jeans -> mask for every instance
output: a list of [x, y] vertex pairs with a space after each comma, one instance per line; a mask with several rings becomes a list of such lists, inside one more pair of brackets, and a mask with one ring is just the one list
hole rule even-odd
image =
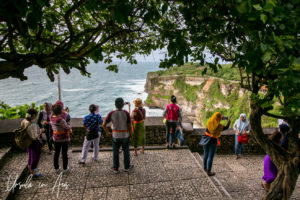
[[89, 148], [91, 143], [93, 143], [93, 159], [96, 160], [98, 159], [99, 147], [99, 143], [101, 135], [101, 131], [100, 134], [98, 131], [98, 137], [92, 140], [87, 140], [86, 137], [85, 137], [82, 149], [82, 155], [81, 160], [82, 162], [86, 162], [87, 157]]
[[[175, 133], [176, 132], [177, 122], [171, 122], [167, 121], [166, 126], [166, 142], [169, 143], [170, 131], [172, 128], [172, 133]], [[175, 140], [174, 137], [176, 135], [172, 134], [170, 135], [173, 137], [173, 141]]]
[[[173, 141], [175, 141], [177, 137], [180, 141], [180, 146], [182, 146], [184, 141], [184, 139], [181, 133], [180, 129], [178, 129], [175, 133], [175, 136], [174, 135], [174, 134], [170, 134], [169, 139], [170, 141], [169, 146], [172, 146], [173, 145]], [[171, 137], [173, 136], [175, 137]]]
[[244, 144], [238, 142], [238, 136], [239, 135], [235, 134], [235, 153], [236, 155], [241, 154], [242, 155], [244, 147]]
[[203, 146], [204, 152], [204, 156], [203, 160], [204, 168], [205, 170], [206, 168], [207, 172], [211, 172], [212, 165], [214, 156], [217, 149], [217, 143], [215, 143], [209, 142], [207, 145]]
[[47, 143], [49, 151], [52, 151], [53, 147], [52, 146], [52, 142], [51, 144], [50, 138], [52, 138], [52, 127], [51, 129], [50, 125], [44, 125], [46, 138], [47, 138]]
[[55, 153], [54, 154], [54, 167], [55, 169], [59, 169], [59, 159], [60, 151], [62, 150], [63, 165], [63, 169], [66, 170], [68, 167], [68, 142], [54, 142]]
[[30, 146], [27, 147], [28, 155], [28, 165], [31, 170], [35, 170], [33, 169], [37, 168], [40, 158], [41, 150], [41, 145], [38, 140], [33, 140]]
[[130, 164], [130, 160], [129, 143], [129, 137], [127, 138], [114, 138], [112, 139], [113, 153], [113, 168], [119, 169], [119, 152], [120, 146], [122, 146], [124, 158], [124, 167], [125, 169], [129, 169]]

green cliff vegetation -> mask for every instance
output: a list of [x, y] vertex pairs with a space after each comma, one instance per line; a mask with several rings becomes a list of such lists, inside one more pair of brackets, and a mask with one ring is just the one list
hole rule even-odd
[[221, 65], [222, 67], [215, 72], [211, 70], [206, 71], [206, 75], [202, 75], [203, 70], [204, 72], [205, 67], [200, 65], [201, 64], [196, 64], [186, 63], [185, 65], [172, 67], [167, 70], [162, 70], [154, 72], [150, 72], [149, 75], [156, 74], [161, 75], [159, 76], [179, 75], [206, 77], [211, 76], [221, 78], [227, 80], [234, 80], [239, 81], [240, 77], [239, 72], [237, 68], [232, 68], [232, 64], [225, 64]]
[[43, 105], [36, 107], [35, 103], [31, 103], [31, 105], [23, 104], [25, 105], [18, 105], [14, 107], [12, 107], [8, 105], [3, 102], [0, 102], [0, 120], [9, 119], [25, 118], [26, 113], [29, 108], [34, 108], [38, 111], [42, 110], [43, 109]]
[[[173, 67], [167, 70], [162, 70], [148, 73], [151, 80], [151, 91], [156, 87], [161, 87], [162, 83], [159, 82], [157, 75], [164, 77], [176, 75], [176, 79], [173, 85], [188, 102], [203, 104], [203, 109], [201, 112], [201, 116], [199, 120], [205, 125], [214, 112], [221, 112], [224, 116], [228, 116], [232, 119], [231, 128], [237, 118], [238, 119], [241, 113], [245, 113], [249, 118], [250, 112], [249, 104], [250, 106], [250, 92], [245, 92], [239, 96], [239, 92], [241, 88], [239, 83], [234, 81], [239, 81], [239, 70], [231, 68], [231, 65], [222, 65], [222, 69], [218, 69], [218, 72], [208, 71], [206, 75], [202, 76], [202, 72], [204, 68], [196, 64], [187, 63], [183, 66], [177, 67]], [[211, 77], [216, 77], [221, 79], [214, 79], [214, 81], [207, 92], [202, 90], [207, 81], [205, 81], [200, 85], [190, 85], [185, 82], [186, 76]], [[149, 94], [146, 103], [153, 104], [152, 98], [159, 99], [169, 99], [170, 95], [166, 95], [166, 91], [162, 87], [160, 94]], [[263, 116], [262, 119], [262, 123], [263, 127], [277, 127], [277, 120], [271, 117]], [[228, 96], [225, 96], [221, 91], [220, 84], [233, 85], [233, 88]], [[278, 114], [279, 112], [277, 104], [279, 102], [273, 102], [273, 114]], [[198, 94], [201, 92], [205, 94], [202, 102], [198, 102]]]

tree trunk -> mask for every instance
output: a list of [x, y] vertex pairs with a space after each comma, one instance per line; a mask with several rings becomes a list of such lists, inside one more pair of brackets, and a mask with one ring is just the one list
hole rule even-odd
[[278, 173], [276, 178], [271, 185], [270, 191], [262, 198], [265, 200], [279, 200], [283, 199], [286, 200], [290, 199], [291, 196], [295, 188], [296, 183], [298, 178], [298, 169], [294, 167], [294, 164], [286, 164], [291, 162], [288, 161], [287, 163], [282, 163], [282, 164], [278, 169]]
[[252, 129], [252, 133], [256, 140], [265, 151], [271, 158], [272, 162], [276, 165], [278, 169], [278, 173], [276, 178], [272, 184], [270, 190], [263, 198], [265, 200], [272, 200], [283, 199], [285, 200], [290, 198], [295, 188], [299, 173], [299, 152], [292, 150], [292, 152], [287, 153], [284, 149], [270, 141], [267, 137], [263, 132], [261, 124], [262, 109], [255, 102], [251, 102], [251, 110], [250, 121]]

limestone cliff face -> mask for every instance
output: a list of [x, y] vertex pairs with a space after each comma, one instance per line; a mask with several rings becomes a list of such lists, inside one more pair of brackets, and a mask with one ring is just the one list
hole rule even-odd
[[152, 108], [159, 108], [164, 109], [170, 102], [170, 97], [173, 93], [177, 98], [178, 104], [182, 109], [183, 115], [189, 118], [197, 126], [204, 127], [208, 118], [210, 117], [213, 112], [220, 111], [224, 114], [236, 118], [242, 112], [247, 112], [249, 109], [248, 94], [245, 89], [240, 88], [238, 82], [224, 80], [212, 77], [192, 77], [180, 75], [165, 76], [161, 77], [156, 74], [147, 75], [147, 82], [146, 80], [145, 91], [149, 94], [145, 104]]

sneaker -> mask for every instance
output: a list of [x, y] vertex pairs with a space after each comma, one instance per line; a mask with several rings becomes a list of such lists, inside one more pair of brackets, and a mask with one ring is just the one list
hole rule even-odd
[[128, 169], [124, 169], [125, 172], [129, 172], [133, 170], [134, 166], [135, 165], [130, 165]]
[[42, 176], [42, 174], [40, 173], [35, 173], [33, 176], [33, 178], [37, 178]]
[[236, 155], [236, 160], [240, 158], [238, 157], [240, 156]]
[[114, 168], [110, 168], [111, 171], [116, 174], [120, 173], [120, 171], [118, 169]]
[[60, 174], [61, 170], [60, 168], [56, 169], [55, 168], [55, 173], [58, 174]]
[[70, 170], [69, 166], [68, 168], [63, 170], [63, 173], [66, 173], [70, 171]]
[[99, 162], [99, 160], [97, 159], [92, 158], [92, 161], [95, 162]]
[[85, 162], [80, 160], [78, 163], [79, 164], [83, 164], [84, 166]]

